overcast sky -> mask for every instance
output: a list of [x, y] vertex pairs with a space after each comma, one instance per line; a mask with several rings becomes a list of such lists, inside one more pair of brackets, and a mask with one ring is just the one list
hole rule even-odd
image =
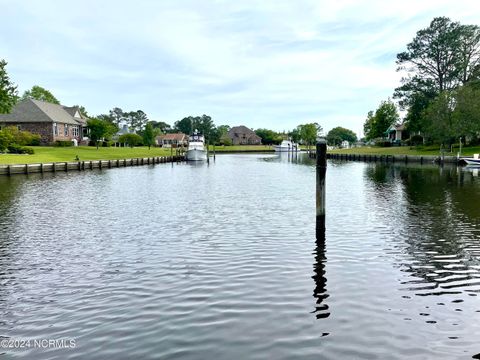
[[446, 16], [463, 23], [480, 24], [480, 0], [359, 1], [355, 0], [225, 1], [192, 0], [82, 1], [36, 1], [0, 0], [0, 57], [9, 62], [7, 70], [21, 93], [36, 84], [48, 89], [65, 105], [81, 104], [93, 115], [104, 113], [116, 106], [126, 110], [143, 110], [153, 119], [172, 123], [188, 115], [211, 115], [216, 124], [243, 125], [253, 128], [265, 127], [280, 131], [291, 129], [301, 123], [318, 122], [327, 130], [341, 125], [360, 133], [367, 113], [392, 94], [401, 77], [395, 70], [395, 55], [402, 51], [418, 30], [427, 27], [434, 16]]

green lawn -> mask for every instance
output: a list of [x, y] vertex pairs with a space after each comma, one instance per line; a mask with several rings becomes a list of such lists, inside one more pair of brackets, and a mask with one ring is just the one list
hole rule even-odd
[[[421, 147], [417, 148], [413, 147], [401, 146], [403, 147], [391, 147], [387, 148], [377, 147], [363, 147], [348, 149], [341, 149], [328, 151], [329, 153], [346, 154], [360, 154], [383, 155], [429, 155], [436, 156], [440, 155], [440, 148], [437, 146], [425, 147]], [[463, 147], [462, 150], [461, 156], [467, 156], [471, 155], [475, 153], [480, 153], [480, 147]], [[454, 148], [453, 152], [446, 151], [445, 154], [447, 156], [456, 156], [459, 148]]]
[[146, 147], [124, 148], [106, 147], [97, 149], [94, 147], [83, 146], [77, 147], [42, 147], [32, 147], [36, 153], [32, 155], [0, 154], [0, 164], [22, 164], [60, 162], [74, 161], [78, 154], [80, 161], [95, 160], [108, 160], [130, 158], [152, 157], [161, 156], [170, 156], [170, 149], [154, 148], [153, 146], [150, 150]]

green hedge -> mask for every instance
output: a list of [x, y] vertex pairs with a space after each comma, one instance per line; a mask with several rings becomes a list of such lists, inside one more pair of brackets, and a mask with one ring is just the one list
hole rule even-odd
[[28, 147], [24, 147], [17, 144], [10, 144], [7, 149], [8, 149], [8, 152], [14, 154], [30, 154], [30, 155], [34, 154], [34, 150], [32, 148]]
[[58, 140], [55, 142], [55, 146], [60, 147], [69, 147], [73, 146], [73, 142], [71, 140], [67, 140], [61, 141], [63, 140]]

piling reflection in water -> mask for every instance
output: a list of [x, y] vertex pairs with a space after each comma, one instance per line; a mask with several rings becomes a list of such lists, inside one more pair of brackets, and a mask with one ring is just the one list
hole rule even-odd
[[314, 279], [315, 285], [313, 295], [316, 299], [316, 304], [314, 312], [317, 319], [326, 318], [330, 316], [329, 306], [324, 301], [329, 297], [327, 290], [326, 283], [327, 283], [325, 267], [326, 260], [325, 250], [326, 246], [325, 241], [325, 216], [317, 216], [316, 221], [316, 246], [315, 253], [314, 276], [311, 277]]

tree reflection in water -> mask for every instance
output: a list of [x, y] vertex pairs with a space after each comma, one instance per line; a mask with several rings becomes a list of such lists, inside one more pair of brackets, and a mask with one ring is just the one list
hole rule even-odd
[[382, 164], [373, 164], [365, 168], [366, 179], [371, 183], [372, 206], [381, 209], [382, 216], [389, 218], [394, 236], [385, 245], [385, 249], [393, 258], [402, 271], [410, 276], [401, 279], [406, 291], [411, 291], [420, 296], [469, 293], [473, 295], [480, 292], [480, 202], [480, 179], [477, 172], [455, 167], [386, 165]]

